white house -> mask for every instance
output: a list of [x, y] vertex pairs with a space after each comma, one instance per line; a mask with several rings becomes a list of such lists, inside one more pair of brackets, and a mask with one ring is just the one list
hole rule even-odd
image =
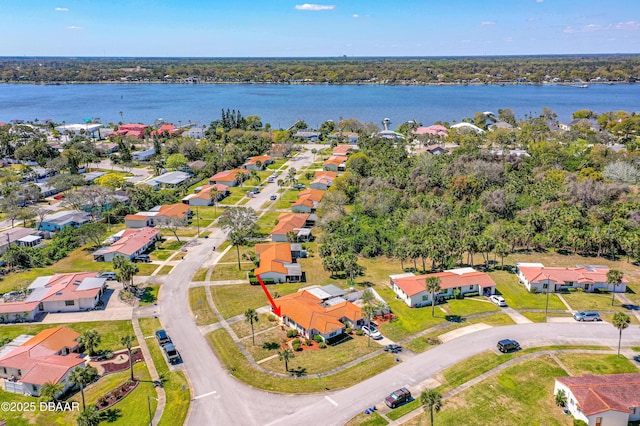
[[566, 407], [574, 418], [584, 421], [590, 426], [627, 426], [630, 422], [640, 420], [640, 374], [634, 374], [586, 375], [555, 378], [554, 396], [563, 391], [566, 398]]
[[460, 294], [476, 293], [480, 295], [488, 296], [495, 293], [496, 284], [488, 274], [474, 270], [473, 268], [459, 268], [437, 273], [416, 276], [412, 273], [399, 274], [390, 276], [390, 285], [399, 298], [405, 302], [409, 307], [415, 307], [428, 306], [432, 304], [431, 293], [426, 290], [426, 281], [428, 278], [435, 277], [440, 279], [440, 286], [441, 290], [435, 297], [453, 296], [456, 289], [460, 291]]
[[612, 292], [625, 292], [628, 281], [624, 276], [620, 284], [608, 283], [607, 274], [609, 270], [608, 266], [596, 265], [578, 265], [575, 267], [546, 267], [540, 263], [532, 263], [516, 262], [516, 273], [521, 283], [531, 292], [546, 292], [548, 287], [550, 292], [558, 292], [571, 288], [580, 288], [588, 292], [592, 292], [598, 289], [603, 289]]

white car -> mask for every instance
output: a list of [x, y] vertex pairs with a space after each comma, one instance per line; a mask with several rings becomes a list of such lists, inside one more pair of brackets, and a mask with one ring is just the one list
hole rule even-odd
[[366, 326], [366, 325], [362, 327], [362, 330], [365, 335], [369, 335], [372, 339], [377, 340], [382, 339], [382, 336], [380, 332], [372, 326]]
[[489, 300], [499, 307], [506, 307], [507, 305], [505, 300], [502, 296], [496, 295], [491, 295], [489, 298]]

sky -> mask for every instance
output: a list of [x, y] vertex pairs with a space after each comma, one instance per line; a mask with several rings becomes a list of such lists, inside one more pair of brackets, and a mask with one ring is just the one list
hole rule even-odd
[[185, 0], [179, 1], [151, 0], [0, 0], [0, 56], [195, 57], [277, 57], [458, 56], [556, 54], [640, 53], [640, 0], [330, 0], [314, 3], [291, 0]]

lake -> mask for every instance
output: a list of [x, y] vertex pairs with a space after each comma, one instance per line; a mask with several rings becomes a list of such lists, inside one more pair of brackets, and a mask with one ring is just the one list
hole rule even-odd
[[548, 107], [555, 111], [560, 121], [569, 121], [572, 113], [580, 109], [590, 109], [599, 113], [618, 110], [640, 111], [640, 84], [591, 85], [587, 88], [557, 85], [404, 86], [312, 85], [249, 85], [223, 84], [219, 85], [119, 84], [35, 85], [0, 84], [0, 121], [19, 119], [27, 121], [38, 119], [50, 118], [57, 122], [77, 123], [88, 117], [98, 117], [104, 123], [120, 121], [150, 123], [159, 118], [178, 124], [185, 124], [190, 121], [204, 125], [220, 117], [222, 108], [239, 109], [244, 116], [259, 115], [264, 123], [269, 123], [275, 128], [286, 128], [301, 118], [314, 128], [329, 119], [354, 118], [379, 124], [386, 117], [391, 118], [393, 128], [408, 120], [417, 120], [428, 126], [438, 120], [453, 122], [472, 116], [477, 112], [511, 108], [518, 118], [539, 114], [543, 107]]

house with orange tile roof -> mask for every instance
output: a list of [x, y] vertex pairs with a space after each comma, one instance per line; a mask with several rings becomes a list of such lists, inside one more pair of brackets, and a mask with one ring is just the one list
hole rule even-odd
[[310, 188], [320, 190], [326, 191], [333, 185], [333, 181], [337, 178], [338, 174], [337, 172], [327, 171], [316, 171], [315, 174], [315, 178], [309, 185]]
[[359, 328], [363, 323], [362, 309], [351, 302], [341, 298], [323, 299], [311, 290], [303, 290], [275, 299], [275, 303], [280, 309], [280, 317], [283, 324], [298, 330], [301, 334], [310, 339], [317, 335], [321, 336], [325, 341], [338, 337], [344, 333], [346, 327]]
[[346, 156], [330, 156], [323, 164], [323, 170], [330, 171], [345, 171], [346, 163], [347, 159]]
[[245, 170], [254, 170], [259, 171], [264, 170], [266, 166], [274, 162], [271, 156], [265, 155], [261, 155], [263, 156], [258, 156], [250, 157], [244, 165]]
[[347, 156], [357, 149], [358, 148], [354, 145], [337, 145], [337, 146], [333, 148], [332, 155], [335, 156]]
[[460, 294], [474, 293], [486, 296], [491, 295], [495, 293], [496, 284], [488, 274], [467, 267], [448, 270], [442, 272], [422, 275], [417, 276], [412, 273], [399, 274], [390, 276], [390, 286], [397, 295], [399, 299], [403, 300], [409, 307], [416, 307], [429, 306], [432, 304], [431, 293], [426, 290], [426, 282], [429, 277], [436, 277], [440, 279], [440, 285], [441, 291], [434, 297], [450, 297], [454, 295], [455, 290], [460, 291]]
[[566, 408], [575, 419], [581, 420], [590, 426], [625, 426], [632, 422], [640, 420], [640, 373], [619, 374], [597, 375], [587, 374], [576, 376], [555, 378], [554, 395], [563, 392], [566, 398]]
[[58, 327], [44, 330], [8, 352], [0, 355], [0, 377], [4, 378], [4, 390], [9, 392], [20, 393], [24, 395], [40, 396], [41, 387], [47, 383], [63, 383], [64, 387], [60, 395], [73, 386], [68, 377], [72, 370], [77, 367], [85, 368], [87, 359], [78, 353], [78, 341], [79, 333], [64, 327]]
[[255, 244], [255, 252], [260, 264], [254, 271], [254, 275], [259, 275], [263, 280], [268, 279], [273, 279], [275, 283], [294, 282], [302, 281], [303, 273], [299, 264], [295, 262], [295, 258], [293, 252], [300, 252], [299, 244], [293, 244], [285, 242], [274, 242], [270, 243]]
[[321, 190], [315, 189], [307, 189], [299, 192], [297, 201], [292, 204], [291, 207], [292, 212], [303, 213], [314, 213], [318, 205], [324, 196], [325, 192]]
[[179, 135], [183, 133], [183, 130], [175, 127], [173, 124], [163, 124], [156, 130], [151, 131], [150, 135], [153, 136], [166, 136]]
[[136, 229], [146, 227], [153, 227], [161, 224], [163, 220], [175, 219], [180, 221], [186, 225], [191, 214], [191, 210], [188, 204], [182, 203], [174, 203], [176, 204], [157, 206], [146, 212], [139, 212], [135, 214], [130, 214], [125, 216], [125, 224], [127, 228]]
[[221, 184], [215, 184], [211, 185], [203, 185], [202, 187], [196, 188], [196, 192], [183, 197], [182, 202], [190, 206], [210, 206], [214, 204], [214, 199], [217, 201], [221, 200], [229, 194], [228, 186]]
[[160, 240], [161, 235], [159, 230], [149, 227], [145, 227], [138, 229], [127, 229], [122, 233], [120, 237], [109, 246], [101, 248], [92, 253], [95, 261], [102, 262], [111, 262], [117, 256], [122, 256], [133, 260], [136, 257], [142, 254], [150, 248], [156, 241]]
[[106, 288], [106, 278], [99, 278], [97, 272], [79, 272], [73, 273], [56, 274], [51, 276], [43, 276], [36, 278], [26, 290], [27, 295], [24, 300], [0, 303], [0, 314], [5, 317], [7, 322], [16, 321], [32, 321], [39, 313], [50, 312], [73, 312], [90, 310], [96, 307]]
[[229, 187], [234, 187], [240, 185], [247, 177], [250, 171], [242, 169], [234, 169], [220, 172], [209, 178], [209, 184], [221, 184], [225, 185]]
[[532, 263], [516, 262], [516, 273], [521, 283], [531, 292], [547, 292], [547, 289], [552, 292], [559, 292], [571, 288], [580, 288], [585, 291], [592, 292], [602, 289], [612, 292], [625, 292], [628, 281], [624, 276], [620, 284], [609, 283], [607, 276], [609, 269], [607, 266], [599, 265], [578, 265], [575, 267], [546, 267], [540, 263]]
[[287, 242], [289, 232], [295, 233], [296, 241], [308, 241], [311, 237], [311, 230], [309, 222], [311, 215], [302, 213], [285, 213], [280, 214], [277, 219], [277, 224], [273, 229], [271, 233], [271, 238], [273, 242]]

